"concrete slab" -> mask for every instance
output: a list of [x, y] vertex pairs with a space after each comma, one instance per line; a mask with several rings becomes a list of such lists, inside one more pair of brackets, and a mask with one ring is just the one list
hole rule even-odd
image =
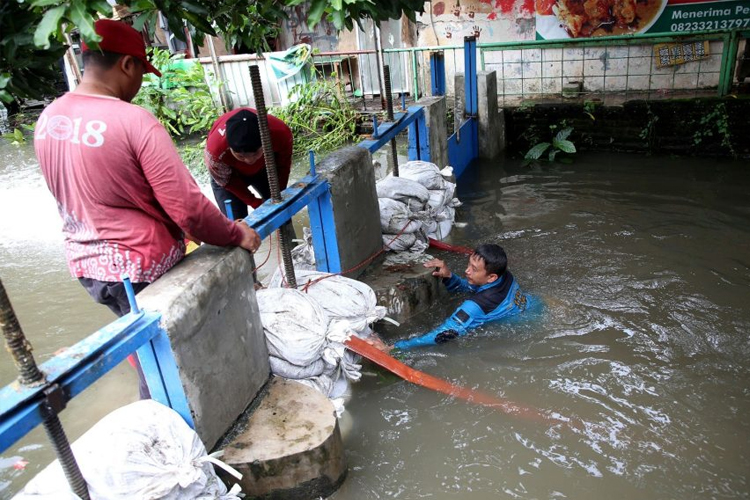
[[[316, 171], [327, 179], [330, 185], [334, 221], [342, 270], [346, 271], [351, 270], [381, 249], [382, 243], [378, 203], [371, 155], [366, 149], [356, 146], [350, 146], [332, 153], [316, 166]], [[357, 269], [344, 275], [354, 278], [362, 273], [361, 269]]]
[[[223, 460], [244, 475], [239, 483], [247, 496], [255, 498], [301, 500], [329, 496], [338, 488], [345, 478], [347, 470], [341, 435], [331, 402], [319, 392], [300, 383], [273, 376], [259, 405], [245, 422], [238, 422], [246, 428], [233, 437], [225, 449]], [[222, 475], [231, 484], [238, 480]]]
[[239, 248], [229, 249], [203, 245], [138, 295], [138, 304], [145, 310], [162, 313], [161, 327], [168, 333], [197, 432], [209, 450], [251, 402], [270, 376], [268, 354], [255, 296], [250, 254]]
[[360, 279], [372, 287], [376, 294], [379, 305], [385, 306], [388, 310], [388, 316], [401, 323], [406, 321], [415, 315], [424, 311], [437, 301], [444, 301], [450, 296], [439, 279], [431, 275], [433, 269], [425, 269], [419, 261], [411, 264], [392, 266], [370, 266], [367, 271]]

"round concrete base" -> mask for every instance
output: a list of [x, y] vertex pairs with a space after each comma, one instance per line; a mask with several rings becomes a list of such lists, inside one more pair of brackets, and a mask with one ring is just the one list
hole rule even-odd
[[279, 499], [306, 499], [330, 496], [344, 480], [347, 472], [341, 435], [333, 407], [329, 400], [319, 392], [297, 382], [274, 377], [265, 396], [248, 420], [246, 429], [231, 441], [225, 449], [223, 460], [243, 474], [243, 478], [239, 482], [244, 493], [250, 498]]

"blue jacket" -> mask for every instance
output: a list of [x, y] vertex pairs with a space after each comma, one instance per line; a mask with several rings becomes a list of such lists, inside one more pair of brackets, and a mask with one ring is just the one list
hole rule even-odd
[[428, 333], [421, 336], [396, 342], [393, 347], [400, 349], [409, 349], [414, 347], [440, 344], [466, 334], [471, 329], [486, 323], [521, 313], [527, 308], [528, 298], [521, 290], [511, 273], [507, 271], [500, 279], [479, 287], [470, 284], [464, 279], [460, 278], [453, 273], [450, 278], [442, 279], [449, 292], [474, 292], [475, 295], [463, 302], [453, 314], [439, 326]]

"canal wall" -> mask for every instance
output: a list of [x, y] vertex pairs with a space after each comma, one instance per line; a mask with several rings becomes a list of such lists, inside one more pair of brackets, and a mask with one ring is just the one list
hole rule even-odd
[[[556, 131], [566, 126], [574, 128], [570, 138], [578, 150], [582, 150], [723, 157], [750, 158], [750, 143], [746, 139], [750, 134], [750, 99], [729, 97], [654, 100], [650, 101], [634, 100], [615, 106], [605, 106], [595, 101], [578, 101], [569, 103], [541, 104], [504, 108], [506, 139], [510, 154], [523, 155], [538, 142], [549, 142]], [[551, 131], [550, 126], [556, 126], [555, 132]]]

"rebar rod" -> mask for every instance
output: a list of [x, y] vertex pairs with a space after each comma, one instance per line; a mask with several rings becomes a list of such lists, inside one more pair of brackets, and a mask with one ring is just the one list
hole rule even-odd
[[[282, 202], [278, 178], [278, 173], [268, 123], [267, 112], [259, 69], [258, 65], [250, 65], [251, 84], [253, 92], [258, 119], [262, 146], [272, 202], [277, 203]], [[294, 231], [279, 229], [279, 236], [286, 281], [291, 288], [297, 288], [291, 252], [292, 239], [290, 235]], [[291, 220], [284, 225], [291, 225]]]
[[[87, 486], [70, 447], [69, 443], [57, 414], [65, 405], [65, 397], [57, 386], [53, 386], [44, 393], [48, 396], [42, 403], [41, 409], [43, 418], [43, 425], [72, 490], [78, 497], [84, 500], [90, 500]], [[31, 346], [25, 337], [11, 304], [1, 279], [0, 281], [0, 323], [6, 342], [7, 349], [11, 354], [19, 371], [19, 381], [22, 385], [32, 387], [41, 385], [46, 382], [46, 377], [39, 369], [34, 359]]]
[[[394, 117], [391, 83], [390, 69], [389, 65], [383, 65], [384, 73], [386, 100], [388, 120], [393, 123]], [[394, 137], [390, 142], [391, 152], [390, 163], [394, 178], [399, 176], [399, 172], [396, 137]]]
[[19, 379], [20, 383], [26, 386], [35, 386], [40, 385], [45, 382], [45, 378], [42, 372], [38, 369], [32, 353], [32, 345], [27, 341], [15, 314], [1, 280], [0, 281], [0, 322], [7, 345], [6, 347], [12, 356], [15, 364], [19, 372]]

